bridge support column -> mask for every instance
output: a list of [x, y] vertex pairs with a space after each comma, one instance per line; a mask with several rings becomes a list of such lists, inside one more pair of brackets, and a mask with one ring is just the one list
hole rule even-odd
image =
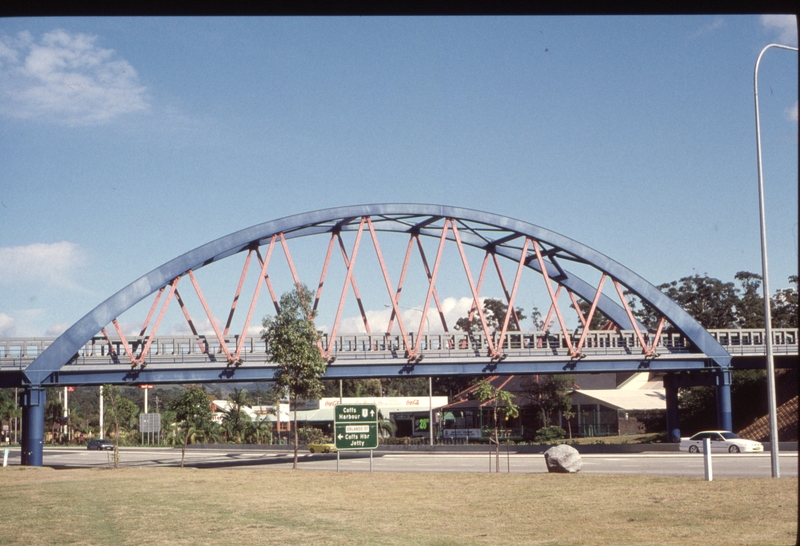
[[731, 388], [732, 378], [732, 372], [729, 370], [720, 370], [716, 372], [716, 390], [717, 412], [717, 421], [719, 430], [725, 430], [732, 431], [733, 427], [732, 422]]
[[666, 398], [666, 412], [667, 432], [668, 442], [680, 442], [680, 437], [679, 415], [678, 404], [678, 388], [675, 383], [673, 374], [667, 374], [664, 379], [664, 383]]
[[21, 448], [21, 464], [29, 466], [43, 466], [44, 413], [46, 402], [46, 392], [44, 388], [38, 387], [30, 387], [25, 390], [23, 394], [22, 414], [23, 430]]

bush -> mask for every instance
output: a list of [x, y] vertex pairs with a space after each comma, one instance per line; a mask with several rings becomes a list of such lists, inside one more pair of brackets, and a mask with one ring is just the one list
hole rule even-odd
[[325, 443], [327, 439], [323, 432], [319, 429], [311, 426], [304, 426], [298, 429], [298, 440], [301, 445], [311, 443]]
[[562, 428], [558, 426], [549, 426], [537, 430], [534, 440], [540, 444], [562, 439], [566, 437], [566, 431]]

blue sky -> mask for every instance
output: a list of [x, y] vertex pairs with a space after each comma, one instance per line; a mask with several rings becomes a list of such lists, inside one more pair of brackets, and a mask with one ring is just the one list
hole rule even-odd
[[[608, 255], [656, 285], [698, 272], [730, 282], [738, 270], [760, 271], [753, 82], [754, 63], [762, 47], [773, 42], [798, 45], [794, 17], [752, 16], [316, 18], [9, 18], [0, 23], [0, 337], [56, 335], [122, 287], [177, 255], [234, 231], [291, 214], [336, 206], [381, 202], [423, 202], [475, 208], [516, 218], [556, 231]], [[785, 288], [798, 263], [798, 60], [795, 52], [771, 50], [764, 56], [759, 73], [771, 288]]]

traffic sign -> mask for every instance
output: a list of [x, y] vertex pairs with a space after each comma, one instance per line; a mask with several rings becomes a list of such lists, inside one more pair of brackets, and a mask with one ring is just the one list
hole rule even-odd
[[353, 424], [337, 423], [335, 426], [335, 443], [337, 450], [360, 449], [373, 449], [377, 448], [378, 444], [377, 423]]
[[335, 407], [335, 417], [334, 421], [337, 423], [352, 423], [373, 422], [377, 423], [377, 406], [374, 404], [364, 404], [360, 405], [346, 404], [340, 404]]
[[377, 407], [373, 404], [338, 404], [335, 409], [334, 437], [337, 450], [360, 449], [374, 449], [378, 447]]

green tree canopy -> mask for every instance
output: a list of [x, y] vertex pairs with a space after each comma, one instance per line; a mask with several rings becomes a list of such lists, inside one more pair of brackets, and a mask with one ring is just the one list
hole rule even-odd
[[[313, 297], [314, 293], [301, 284], [293, 290], [282, 295], [279, 304], [279, 312], [276, 317], [266, 316], [263, 321], [262, 338], [266, 341], [270, 355], [270, 361], [276, 363], [278, 367], [275, 374], [276, 389], [288, 395], [291, 403], [295, 404], [302, 399], [319, 399], [325, 390], [321, 379], [326, 371], [326, 364], [317, 345], [320, 338], [314, 323], [315, 313], [312, 309]], [[293, 468], [297, 468], [298, 433], [296, 408], [294, 414], [294, 463]]]
[[[483, 302], [483, 311], [487, 325], [490, 330], [500, 330], [505, 320], [505, 317], [508, 310], [508, 305], [501, 300], [492, 298], [486, 298]], [[480, 331], [482, 328], [477, 311], [472, 316], [471, 321], [469, 316], [459, 318], [455, 325], [455, 329], [468, 332]], [[507, 331], [519, 331], [520, 327], [514, 319], [512, 314], [509, 320]], [[527, 318], [522, 307], [515, 307], [516, 315], [520, 324], [526, 318]]]
[[542, 428], [549, 426], [551, 417], [558, 411], [567, 412], [571, 410], [572, 404], [570, 394], [573, 390], [574, 378], [570, 375], [551, 375], [549, 376], [539, 376], [527, 377], [520, 383], [525, 395], [530, 401], [529, 406], [535, 409]]
[[493, 420], [494, 424], [493, 439], [496, 449], [496, 472], [499, 472], [499, 414], [503, 414], [505, 419], [516, 418], [519, 414], [519, 407], [514, 402], [513, 396], [510, 392], [494, 387], [489, 381], [481, 380], [473, 393], [476, 398], [483, 402], [489, 402], [493, 412]]
[[788, 280], [793, 287], [778, 290], [771, 300], [772, 310], [772, 322], [774, 327], [783, 328], [798, 328], [798, 275], [791, 275]]
[[201, 386], [191, 385], [185, 388], [181, 396], [171, 402], [168, 409], [175, 412], [175, 417], [179, 421], [178, 426], [183, 436], [181, 467], [184, 466], [185, 453], [186, 447], [193, 435], [211, 430], [213, 424], [211, 420], [210, 400]]

